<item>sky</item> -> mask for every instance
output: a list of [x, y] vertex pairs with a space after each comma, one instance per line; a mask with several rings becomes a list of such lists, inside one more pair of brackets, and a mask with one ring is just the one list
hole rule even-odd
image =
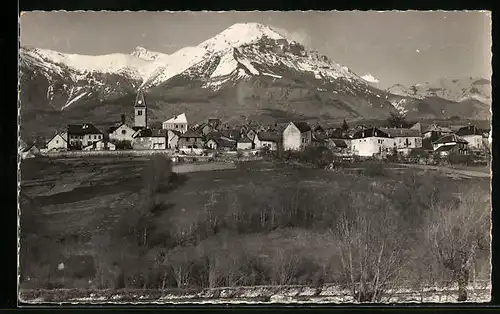
[[275, 12], [271, 11], [237, 12], [110, 12], [65, 12], [61, 11], [47, 12], [23, 12], [20, 21], [20, 44], [68, 53], [96, 55], [121, 52], [130, 53], [138, 46], [164, 53], [171, 53], [185, 46], [195, 46], [235, 23], [256, 22], [268, 25], [309, 48], [316, 50], [338, 63], [346, 66], [359, 75], [370, 74], [380, 81], [380, 86], [385, 88], [397, 84], [410, 85], [432, 81], [443, 78], [480, 77], [491, 78], [491, 19], [489, 13], [476, 11], [431, 11], [427, 12], [409, 11], [388, 11], [384, 12], [368, 11], [305, 11]]

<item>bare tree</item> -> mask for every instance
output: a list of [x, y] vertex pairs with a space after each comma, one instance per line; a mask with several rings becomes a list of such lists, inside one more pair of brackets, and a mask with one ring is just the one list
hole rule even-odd
[[331, 229], [331, 233], [338, 237], [339, 241], [340, 256], [343, 270], [343, 281], [355, 299], [360, 302], [374, 302], [382, 300], [389, 289], [397, 286], [398, 279], [400, 278], [405, 245], [405, 240], [402, 232], [399, 228], [399, 217], [391, 204], [384, 195], [376, 193], [358, 193], [350, 192], [350, 205], [341, 211], [336, 230]]
[[484, 249], [488, 246], [490, 230], [490, 203], [489, 194], [476, 188], [471, 189], [458, 195], [459, 201], [456, 203], [449, 202], [438, 204], [431, 209], [427, 224], [427, 239], [433, 252], [437, 257], [438, 261], [447, 269], [452, 270], [452, 280], [458, 284], [458, 301], [466, 301], [468, 297], [467, 292], [470, 270], [475, 261], [476, 255], [480, 249]]
[[287, 285], [292, 283], [295, 278], [298, 271], [299, 265], [299, 259], [298, 255], [290, 250], [286, 250], [279, 247], [275, 252], [272, 262], [272, 278], [273, 284], [283, 285]]
[[164, 263], [170, 267], [176, 281], [178, 288], [185, 288], [188, 286], [193, 266], [193, 257], [190, 251], [186, 249], [180, 251], [174, 251], [170, 252]]

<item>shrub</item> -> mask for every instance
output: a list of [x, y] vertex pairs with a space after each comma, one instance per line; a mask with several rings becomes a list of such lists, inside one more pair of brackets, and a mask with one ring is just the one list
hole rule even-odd
[[388, 175], [387, 171], [386, 170], [382, 164], [378, 163], [367, 163], [365, 168], [363, 169], [361, 173], [366, 176], [371, 177], [383, 177]]
[[449, 155], [447, 159], [449, 163], [453, 165], [456, 164], [463, 164], [467, 165], [472, 163], [474, 160], [473, 156], [469, 155], [462, 155], [454, 153], [453, 153]]

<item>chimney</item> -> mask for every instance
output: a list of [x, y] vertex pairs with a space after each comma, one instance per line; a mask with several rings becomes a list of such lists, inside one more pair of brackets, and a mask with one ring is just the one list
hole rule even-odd
[[121, 114], [121, 123], [124, 124], [125, 124], [125, 119], [126, 121], [125, 114]]

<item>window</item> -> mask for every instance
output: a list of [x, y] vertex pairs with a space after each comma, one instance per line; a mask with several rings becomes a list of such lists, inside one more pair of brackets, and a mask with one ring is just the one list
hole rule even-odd
[[176, 124], [175, 127], [177, 130], [179, 126]]
[[121, 132], [124, 136], [126, 134], [126, 130], [122, 130]]
[[94, 135], [94, 139], [97, 139], [97, 135]]
[[142, 110], [138, 110], [137, 113], [139, 116], [142, 116]]
[[56, 140], [56, 144], [60, 143], [58, 142], [60, 141]]

